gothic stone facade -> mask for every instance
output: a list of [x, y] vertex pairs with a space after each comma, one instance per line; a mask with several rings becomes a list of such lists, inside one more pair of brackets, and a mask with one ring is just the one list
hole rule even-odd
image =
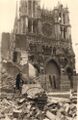
[[[46, 77], [47, 84], [51, 84], [47, 87], [52, 86], [53, 89], [69, 89], [70, 87], [70, 82], [68, 78], [68, 74], [70, 74], [70, 73], [74, 75], [75, 71], [75, 56], [72, 48], [71, 33], [71, 27], [69, 17], [69, 12], [67, 7], [65, 7], [61, 4], [59, 4], [51, 11], [45, 9], [41, 9], [40, 6], [39, 1], [37, 0], [22, 0], [20, 1], [19, 10], [19, 16], [17, 11], [14, 25], [13, 35], [15, 37], [10, 39], [12, 39], [11, 52], [12, 50], [11, 54], [13, 62], [15, 62], [19, 64], [21, 63], [21, 59], [27, 59], [25, 55], [27, 54], [28, 56], [28, 60], [37, 70], [37, 75], [45, 75]], [[24, 58], [21, 57], [24, 56]]]

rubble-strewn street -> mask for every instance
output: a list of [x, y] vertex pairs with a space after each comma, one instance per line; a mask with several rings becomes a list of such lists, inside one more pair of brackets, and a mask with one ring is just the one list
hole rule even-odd
[[[14, 92], [14, 87], [13, 89], [15, 83], [14, 81], [14, 77], [13, 77], [4, 71], [3, 70], [1, 78], [5, 81], [1, 81], [1, 91], [0, 106], [0, 119], [3, 120], [77, 120], [77, 96], [74, 96], [70, 99], [69, 93], [65, 93], [59, 92], [53, 93], [55, 92], [48, 93], [41, 88], [39, 84], [24, 84], [23, 87], [21, 95], [18, 90], [15, 90]], [[60, 98], [59, 96], [60, 93]], [[64, 99], [63, 97], [64, 95]]]
[[7, 96], [5, 97], [0, 99], [0, 119], [3, 120], [77, 120], [77, 105], [76, 101], [77, 102], [75, 98], [71, 99], [72, 100], [68, 99], [63, 99], [65, 100], [60, 99], [60, 102], [58, 96], [56, 100], [55, 101], [55, 97], [52, 97], [52, 101], [49, 101], [49, 97], [48, 96], [45, 92], [41, 92], [37, 94], [34, 95], [34, 97], [26, 94], [22, 95], [18, 93], [20, 92], [18, 91], [15, 93], [11, 94], [7, 94]]

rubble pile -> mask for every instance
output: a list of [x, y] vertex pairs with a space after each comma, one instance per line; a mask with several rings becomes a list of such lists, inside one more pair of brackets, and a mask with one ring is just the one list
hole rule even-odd
[[2, 81], [2, 88], [5, 89], [12, 89], [14, 84], [14, 77], [11, 76], [6, 73], [2, 76], [1, 75]]
[[8, 91], [12, 92], [13, 88], [15, 84], [15, 78], [14, 74], [9, 74], [11, 73], [7, 72], [5, 68], [2, 68], [1, 73], [1, 90], [4, 91], [10, 92]]
[[[2, 95], [0, 99], [0, 120], [77, 120], [77, 99], [73, 97], [73, 98], [66, 101], [62, 100], [63, 101], [55, 100], [52, 96], [52, 100], [49, 100], [49, 96], [46, 94], [44, 90], [38, 89], [36, 88], [40, 86], [34, 85], [34, 89], [31, 84], [29, 89], [26, 87], [28, 86], [29, 88], [28, 83], [27, 86], [25, 84], [26, 89], [26, 92], [24, 87], [24, 92], [22, 91], [24, 94], [19, 94], [19, 90], [18, 92], [17, 90], [15, 94], [14, 91], [11, 91], [12, 90], [15, 83], [14, 80], [15, 79], [13, 75], [13, 78], [12, 75], [7, 73], [6, 70], [3, 70], [1, 74], [2, 83], [1, 84], [1, 88], [6, 90], [7, 89], [6, 93], [8, 95], [4, 96]], [[10, 94], [7, 91], [8, 91], [12, 92]]]
[[20, 69], [18, 65], [13, 63], [14, 62], [9, 62], [7, 61], [2, 63], [1, 74], [1, 83], [2, 81], [1, 85], [2, 83], [2, 88], [5, 89], [13, 89], [14, 83], [15, 85], [15, 79], [18, 72], [19, 74]]
[[66, 102], [67, 101], [58, 101], [60, 102], [56, 101], [54, 103], [54, 101], [49, 102], [48, 99], [47, 95], [44, 91], [43, 93], [35, 94], [35, 96], [33, 98], [26, 94], [15, 97], [17, 96], [15, 95], [12, 100], [7, 98], [1, 99], [0, 102], [0, 119], [3, 120], [77, 120], [77, 105], [75, 100], [74, 102], [70, 100]]
[[13, 92], [15, 83], [14, 77], [13, 77], [9, 75], [5, 72], [2, 76], [1, 74], [1, 89], [2, 93], [6, 92], [9, 93]]

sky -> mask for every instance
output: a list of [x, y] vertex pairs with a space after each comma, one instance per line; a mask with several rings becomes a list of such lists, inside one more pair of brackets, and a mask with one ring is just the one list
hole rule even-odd
[[[72, 39], [73, 47], [76, 57], [76, 70], [78, 73], [78, 36], [77, 38], [78, 31], [77, 33], [78, 29], [78, 11], [77, 13], [78, 9], [78, 0], [41, 0], [41, 6], [45, 6], [44, 7], [49, 9], [53, 9], [54, 5], [55, 7], [59, 1], [60, 2], [64, 4], [64, 6], [68, 6], [70, 14], [70, 22], [72, 27], [71, 30]], [[5, 32], [11, 32], [13, 28], [14, 21], [16, 12], [16, 0], [0, 0], [0, 33]], [[1, 38], [1, 34], [0, 36]]]

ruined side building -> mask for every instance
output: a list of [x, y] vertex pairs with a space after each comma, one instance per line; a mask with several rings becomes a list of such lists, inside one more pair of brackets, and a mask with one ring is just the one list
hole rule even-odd
[[[37, 74], [35, 75], [39, 76], [43, 76], [41, 77], [41, 83], [45, 83], [44, 84], [45, 87], [47, 84], [47, 89], [51, 88], [51, 90], [57, 90], [55, 89], [64, 90], [69, 90], [70, 86], [70, 76], [72, 76], [73, 82], [73, 87], [75, 88], [77, 84], [76, 85], [76, 80], [75, 73], [76, 75], [75, 66], [75, 55], [73, 51], [72, 45], [71, 32], [71, 27], [70, 23], [69, 14], [68, 8], [63, 6], [62, 4], [58, 4], [52, 11], [50, 11], [46, 9], [41, 9], [39, 0], [20, 0], [19, 11], [19, 13], [16, 12], [16, 16], [14, 26], [13, 32], [11, 34], [7, 33], [3, 33], [2, 38], [2, 43], [6, 43], [5, 45], [3, 44], [2, 45], [4, 49], [2, 49], [2, 60], [6, 60], [5, 59], [14, 63], [20, 65], [26, 64], [28, 62], [32, 64], [36, 70]], [[7, 51], [5, 55], [5, 53], [7, 47]]]

